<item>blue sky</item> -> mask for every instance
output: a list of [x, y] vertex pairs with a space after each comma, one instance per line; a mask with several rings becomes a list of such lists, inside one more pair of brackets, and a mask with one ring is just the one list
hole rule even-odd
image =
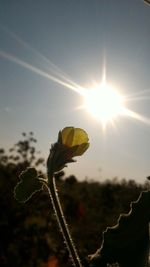
[[[83, 157], [77, 159], [77, 163], [70, 164], [66, 170], [67, 175], [73, 173], [80, 179], [87, 177], [100, 180], [116, 176], [130, 178], [143, 182], [150, 173], [150, 125], [149, 121], [150, 115], [150, 70], [149, 66], [150, 60], [150, 7], [139, 0], [126, 1], [120, 0], [38, 0], [16, 1], [1, 0], [0, 5], [0, 126], [0, 147], [9, 148], [20, 138], [22, 132], [33, 131], [38, 141], [38, 146], [44, 156], [48, 155], [50, 144], [56, 141], [58, 131], [66, 126], [71, 126], [84, 128], [88, 132], [91, 144], [89, 149]], [[127, 104], [128, 108], [149, 119], [145, 123], [131, 118], [117, 117], [114, 128], [109, 123], [104, 133], [100, 123], [89, 115], [88, 111], [76, 108], [83, 104], [83, 97], [72, 90], [48, 78], [46, 73], [56, 77], [56, 72], [61, 81], [62, 77], [55, 65], [72, 80], [83, 87], [91, 86], [94, 81], [100, 84], [102, 77], [104, 58], [106, 62], [106, 68], [107, 80], [119, 89], [123, 95], [133, 96], [134, 100], [130, 100]]]

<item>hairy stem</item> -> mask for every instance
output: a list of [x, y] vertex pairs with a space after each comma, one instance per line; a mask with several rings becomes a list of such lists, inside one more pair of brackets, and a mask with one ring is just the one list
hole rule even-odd
[[57, 192], [55, 180], [55, 179], [53, 175], [54, 174], [48, 173], [48, 189], [51, 199], [52, 203], [57, 219], [61, 231], [65, 242], [71, 257], [73, 263], [75, 267], [82, 267], [78, 254], [74, 245], [65, 219], [61, 206]]

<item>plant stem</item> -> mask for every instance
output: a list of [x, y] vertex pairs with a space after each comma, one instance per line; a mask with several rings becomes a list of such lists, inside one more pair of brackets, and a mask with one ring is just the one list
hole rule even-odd
[[57, 190], [54, 175], [53, 177], [53, 173], [48, 173], [48, 191], [50, 195], [54, 211], [55, 211], [56, 217], [61, 231], [65, 242], [71, 257], [73, 263], [75, 267], [82, 267], [78, 254], [74, 245], [65, 219], [61, 206], [57, 192]]

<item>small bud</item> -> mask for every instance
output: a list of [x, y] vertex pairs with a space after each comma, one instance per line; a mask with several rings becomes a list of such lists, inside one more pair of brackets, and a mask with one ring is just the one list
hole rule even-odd
[[53, 144], [50, 150], [50, 153], [48, 158], [47, 163], [48, 172], [50, 172], [54, 173], [59, 171], [65, 167], [66, 167], [67, 162], [68, 163], [76, 161], [72, 157], [79, 156], [80, 156], [88, 149], [89, 145], [89, 139], [87, 134], [83, 129], [71, 127], [66, 127], [61, 131], [59, 132], [58, 137], [57, 143]]

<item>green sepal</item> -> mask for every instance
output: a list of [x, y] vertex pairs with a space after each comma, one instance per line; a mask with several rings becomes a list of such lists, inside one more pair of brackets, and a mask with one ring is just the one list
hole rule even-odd
[[28, 167], [26, 170], [21, 173], [19, 177], [21, 181], [17, 184], [14, 190], [14, 195], [17, 201], [24, 203], [30, 199], [34, 193], [43, 189], [43, 182], [39, 180], [38, 179], [38, 174], [35, 168]]
[[77, 148], [73, 150], [75, 150], [73, 155], [74, 157], [77, 156], [81, 156], [89, 147], [89, 143], [84, 143], [75, 147]]

